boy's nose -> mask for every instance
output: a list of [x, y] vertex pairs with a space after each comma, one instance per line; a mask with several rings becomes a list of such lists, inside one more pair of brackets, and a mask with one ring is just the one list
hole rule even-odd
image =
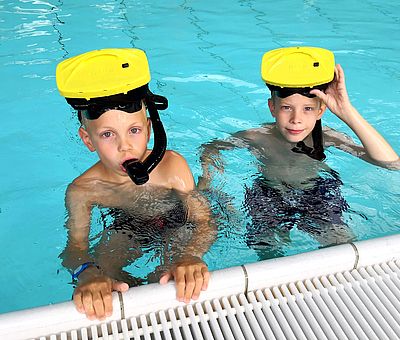
[[302, 115], [301, 111], [297, 110], [294, 110], [291, 116], [291, 122], [294, 123], [301, 123], [302, 119]]
[[124, 152], [122, 151], [127, 151], [132, 149], [132, 146], [129, 141], [128, 138], [124, 138], [122, 136], [119, 140], [119, 146], [118, 144], [119, 151]]

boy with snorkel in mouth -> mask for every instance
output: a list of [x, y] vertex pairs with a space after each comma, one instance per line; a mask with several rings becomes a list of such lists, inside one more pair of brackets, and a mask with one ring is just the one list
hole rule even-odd
[[[335, 66], [333, 53], [325, 49], [312, 47], [290, 47], [269, 51], [263, 56], [261, 68], [261, 77], [272, 92], [267, 104], [275, 122], [261, 125], [261, 127], [237, 132], [225, 140], [214, 140], [204, 145], [201, 157], [203, 173], [198, 185], [200, 189], [210, 188], [212, 179], [211, 174], [216, 170], [223, 173], [223, 163], [220, 158], [220, 151], [236, 148], [248, 148], [259, 162], [259, 177], [254, 180], [252, 186], [245, 188], [244, 210], [250, 215], [251, 221], [247, 227], [246, 241], [248, 246], [256, 250], [262, 259], [284, 254], [279, 254], [282, 250], [282, 242], [278, 240], [287, 238], [291, 229], [295, 227], [310, 234], [323, 245], [333, 244], [351, 241], [353, 237], [347, 226], [342, 219], [342, 212], [348, 210], [348, 204], [341, 195], [340, 188], [342, 183], [337, 173], [322, 162], [325, 158], [324, 149], [333, 146], [373, 164], [392, 169], [400, 169], [399, 156], [385, 140], [358, 112], [352, 105], [347, 94], [344, 72], [340, 65]], [[349, 126], [362, 142], [360, 146], [349, 137], [328, 127], [322, 128], [321, 119], [327, 108]]]
[[[88, 52], [66, 60], [58, 65], [56, 74], [58, 90], [78, 113], [81, 124], [79, 135], [86, 147], [99, 155], [99, 161], [78, 177], [69, 185], [66, 195], [68, 242], [61, 256], [64, 266], [71, 271], [73, 280], [77, 284], [73, 296], [73, 300], [78, 310], [91, 319], [103, 319], [112, 313], [112, 290], [124, 292], [135, 279], [122, 269], [140, 255], [140, 248], [144, 246], [156, 250], [162, 265], [158, 268], [159, 282], [164, 285], [171, 279], [175, 280], [178, 300], [188, 302], [192, 299], [197, 299], [201, 290], [207, 289], [210, 274], [202, 258], [213, 240], [214, 231], [208, 207], [204, 199], [196, 192], [192, 174], [185, 159], [176, 152], [166, 149], [166, 135], [157, 110], [167, 108], [166, 98], [152, 94], [149, 89], [150, 74], [147, 59], [144, 52], [138, 49], [107, 49]], [[92, 208], [107, 208], [105, 220], [111, 220], [106, 227], [94, 251], [90, 251], [89, 238]], [[154, 145], [153, 150], [147, 149], [152, 127], [154, 131]], [[150, 120], [146, 114], [147, 108], [150, 114]]]

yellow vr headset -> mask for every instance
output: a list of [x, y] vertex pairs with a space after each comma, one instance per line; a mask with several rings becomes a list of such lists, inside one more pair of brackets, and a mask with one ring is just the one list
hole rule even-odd
[[76, 109], [88, 119], [96, 119], [107, 110], [115, 108], [130, 112], [135, 112], [141, 109], [143, 99], [148, 95], [152, 98], [158, 109], [164, 109], [168, 106], [166, 98], [154, 95], [147, 89], [151, 78], [147, 59], [143, 50], [132, 48], [116, 48], [114, 49], [104, 49], [92, 51], [70, 58], [59, 63], [56, 70], [56, 81], [60, 93], [72, 107]]
[[56, 82], [60, 93], [74, 109], [78, 110], [79, 118], [83, 116], [90, 120], [97, 119], [106, 111], [116, 109], [131, 113], [141, 110], [143, 101], [147, 104], [154, 133], [154, 144], [152, 152], [143, 162], [135, 159], [127, 160], [123, 165], [131, 179], [137, 184], [145, 184], [149, 178], [149, 174], [161, 160], [165, 152], [167, 143], [166, 134], [159, 116], [157, 109], [166, 109], [168, 105], [167, 98], [153, 94], [148, 87], [151, 78], [147, 59], [143, 50], [132, 48], [116, 48], [114, 49], [102, 49], [89, 52], [67, 59], [58, 64], [56, 71]]
[[279, 97], [286, 97], [292, 94], [297, 93], [310, 97], [315, 97], [308, 92], [312, 89], [319, 89], [324, 90], [334, 78], [334, 72], [335, 64], [333, 52], [322, 48], [314, 47], [287, 47], [269, 51], [263, 55], [261, 66], [261, 74], [262, 78], [271, 91], [276, 91]]
[[106, 49], [91, 51], [65, 60], [58, 64], [56, 71], [56, 79], [59, 92], [66, 98], [82, 98], [88, 100], [94, 98], [110, 96], [122, 93], [127, 94], [130, 90], [138, 88], [149, 83], [151, 78], [147, 59], [143, 50], [131, 48], [121, 48], [117, 49]]

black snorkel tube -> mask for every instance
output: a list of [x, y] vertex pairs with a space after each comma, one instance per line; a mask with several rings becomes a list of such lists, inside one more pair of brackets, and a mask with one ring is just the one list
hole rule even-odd
[[302, 141], [298, 142], [291, 150], [296, 153], [302, 153], [316, 160], [323, 161], [326, 157], [323, 146], [323, 139], [321, 119], [318, 119], [312, 131], [313, 148], [308, 146]]
[[149, 174], [158, 164], [162, 159], [166, 151], [167, 141], [166, 133], [158, 113], [158, 109], [165, 110], [168, 106], [168, 101], [164, 96], [154, 95], [149, 89], [144, 99], [148, 109], [154, 134], [154, 144], [153, 149], [146, 159], [142, 162], [138, 160], [127, 160], [121, 165], [124, 167], [132, 181], [137, 185], [144, 185], [149, 179]]

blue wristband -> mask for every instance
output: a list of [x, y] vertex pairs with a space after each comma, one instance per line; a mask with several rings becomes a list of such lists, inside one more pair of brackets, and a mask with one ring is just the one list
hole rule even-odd
[[96, 262], [86, 262], [82, 264], [75, 269], [72, 274], [72, 280], [74, 280], [78, 279], [79, 275], [85, 270], [89, 267], [91, 266], [95, 266], [99, 269], [101, 268], [94, 263]]

